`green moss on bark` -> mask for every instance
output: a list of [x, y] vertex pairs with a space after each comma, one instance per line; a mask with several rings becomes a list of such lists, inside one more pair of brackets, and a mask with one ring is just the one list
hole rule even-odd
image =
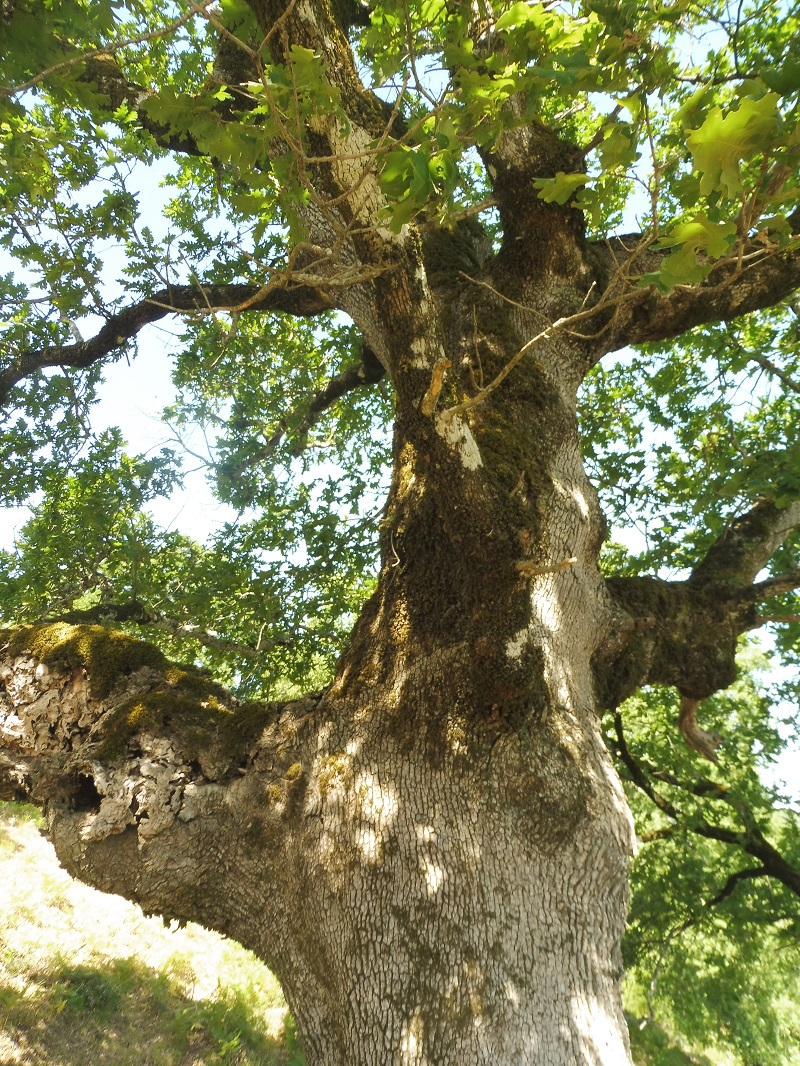
[[159, 735], [171, 733], [179, 738], [182, 752], [187, 759], [215, 766], [223, 774], [237, 763], [260, 732], [273, 712], [273, 705], [262, 703], [239, 704], [210, 678], [191, 668], [171, 665], [166, 671], [163, 684], [154, 690], [134, 697], [114, 710], [105, 725], [104, 736], [97, 753], [99, 758], [113, 758], [122, 755], [132, 737], [143, 732]]
[[61, 622], [17, 627], [1, 632], [0, 637], [6, 644], [11, 658], [28, 653], [45, 665], [69, 669], [85, 668], [92, 696], [102, 700], [111, 693], [120, 679], [144, 667], [163, 671], [168, 663], [161, 650], [121, 632], [96, 625], [71, 625]]
[[57, 622], [40, 625], [20, 627], [0, 632], [0, 638], [11, 659], [27, 654], [55, 669], [86, 671], [91, 696], [99, 700], [105, 699], [132, 674], [146, 666], [162, 676], [161, 682], [156, 677], [152, 688], [121, 703], [103, 721], [102, 734], [97, 737], [96, 756], [102, 760], [122, 757], [131, 739], [142, 732], [158, 735], [170, 733], [178, 738], [185, 757], [211, 763], [223, 770], [237, 763], [274, 711], [273, 705], [261, 703], [240, 704], [204, 672], [194, 667], [170, 663], [158, 648], [121, 632], [94, 625], [73, 625]]

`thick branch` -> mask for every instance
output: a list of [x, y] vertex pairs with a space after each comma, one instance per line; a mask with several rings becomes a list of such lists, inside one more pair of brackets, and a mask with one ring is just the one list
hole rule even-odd
[[683, 697], [699, 701], [732, 684], [737, 675], [735, 659], [739, 635], [752, 627], [756, 616], [755, 609], [746, 597], [719, 583], [670, 582], [650, 577], [612, 577], [607, 580], [607, 589], [625, 621], [617, 624], [609, 635], [607, 658], [597, 656], [595, 668], [605, 707], [614, 708], [641, 686], [647, 684], [661, 684], [675, 686]]
[[[562, 231], [574, 241], [582, 237], [583, 223], [581, 214], [572, 208], [543, 202], [534, 183], [538, 179], [554, 177], [558, 172], [574, 172], [582, 167], [582, 155], [579, 149], [538, 120], [504, 131], [490, 151], [484, 151], [482, 155], [492, 179], [493, 196], [497, 203], [503, 224], [504, 245], [514, 257], [522, 252], [526, 257], [543, 251], [544, 237]], [[558, 252], [550, 249], [553, 265], [559, 261]], [[516, 110], [517, 102], [514, 97], [507, 105], [511, 111]]]
[[[704, 558], [692, 572], [690, 582], [697, 585], [713, 582], [723, 582], [738, 586], [750, 585], [775, 552], [800, 523], [800, 502], [795, 502], [784, 508], [779, 508], [769, 500], [761, 500], [750, 511], [733, 521], [707, 552]], [[790, 583], [759, 598], [765, 598], [799, 586]], [[770, 583], [764, 582], [754, 588], [762, 588]], [[790, 582], [793, 575], [787, 575]]]
[[725, 529], [686, 582], [670, 582], [648, 577], [610, 577], [606, 587], [625, 621], [617, 621], [607, 640], [606, 648], [594, 657], [595, 676], [604, 706], [613, 709], [643, 684], [675, 685], [682, 697], [678, 726], [689, 746], [712, 761], [722, 738], [699, 727], [696, 717], [700, 701], [733, 683], [737, 675], [736, 654], [739, 635], [762, 624], [754, 605], [766, 599], [800, 587], [800, 572], [793, 571], [753, 585], [753, 579], [800, 522], [800, 502], [781, 509], [764, 499]]
[[795, 570], [765, 580], [754, 584], [750, 592], [754, 601], [759, 602], [793, 591], [800, 588], [800, 570]]
[[[762, 308], [773, 306], [800, 288], [800, 246], [796, 240], [788, 251], [765, 250], [758, 246], [748, 247], [741, 263], [738, 259], [727, 259], [716, 264], [701, 284], [693, 286], [677, 285], [666, 293], [659, 292], [655, 285], [627, 292], [610, 326], [605, 333], [596, 357], [631, 344], [666, 340], [683, 334], [689, 329], [710, 322], [725, 321]], [[636, 235], [613, 239], [591, 247], [602, 283], [601, 292], [610, 283], [612, 293], [618, 288], [624, 293], [629, 278], [657, 272], [667, 253], [643, 250], [642, 235]], [[791, 218], [796, 232], [800, 232], [800, 218]]]
[[[287, 897], [281, 898], [287, 854], [283, 847], [302, 816], [293, 800], [304, 790], [313, 757], [313, 728], [319, 693], [289, 704], [240, 704], [202, 672], [168, 663], [158, 649], [103, 627], [56, 624], [8, 630], [0, 639], [0, 795], [30, 799], [44, 808], [60, 860], [71, 873], [96, 886], [137, 901], [148, 911], [195, 921], [223, 931], [267, 955], [272, 935], [279, 941], [286, 928], [254, 931], [252, 917], [272, 897], [275, 924], [292, 911]], [[258, 884], [242, 882], [242, 861], [257, 840]]]
[[341, 101], [353, 124], [361, 127], [377, 138], [385, 135], [388, 118], [393, 110], [364, 84], [360, 78], [353, 53], [346, 36], [346, 27], [338, 24], [336, 12], [346, 7], [345, 3], [296, 3], [292, 0], [247, 0], [248, 6], [252, 9], [269, 44], [273, 60], [290, 58], [292, 46], [298, 45], [312, 49], [325, 67], [328, 80], [342, 92]]
[[110, 316], [100, 331], [90, 340], [21, 352], [0, 374], [0, 405], [7, 402], [11, 389], [28, 375], [48, 367], [86, 368], [122, 347], [144, 327], [170, 314], [186, 312], [207, 312], [226, 309], [234, 310], [246, 303], [246, 311], [278, 311], [300, 316], [315, 315], [333, 307], [329, 296], [306, 285], [264, 287], [252, 284], [204, 285], [189, 285], [166, 288]]

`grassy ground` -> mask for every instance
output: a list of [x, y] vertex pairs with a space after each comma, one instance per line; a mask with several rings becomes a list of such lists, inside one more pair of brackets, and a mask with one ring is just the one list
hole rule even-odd
[[690, 1054], [676, 1047], [663, 1030], [656, 1025], [648, 1024], [642, 1028], [637, 1020], [628, 1017], [633, 1057], [637, 1066], [736, 1066], [733, 1060], [724, 1055]]
[[0, 1066], [301, 1066], [303, 1061], [279, 986], [268, 970], [243, 948], [196, 926], [172, 930], [120, 898], [103, 895], [70, 879], [59, 866], [51, 845], [39, 835], [34, 809], [4, 803], [0, 807]]

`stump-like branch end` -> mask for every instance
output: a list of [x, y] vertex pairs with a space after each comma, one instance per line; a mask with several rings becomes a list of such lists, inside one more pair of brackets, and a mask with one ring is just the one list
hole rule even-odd
[[701, 700], [682, 695], [678, 720], [678, 727], [688, 747], [712, 762], [718, 761], [717, 750], [724, 741], [723, 736], [715, 731], [707, 731], [698, 724], [696, 716]]

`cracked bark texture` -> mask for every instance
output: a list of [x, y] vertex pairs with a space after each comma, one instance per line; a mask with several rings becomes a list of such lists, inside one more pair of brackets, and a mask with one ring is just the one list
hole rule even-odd
[[[346, 145], [335, 121], [316, 125], [306, 222], [309, 238], [362, 280], [347, 288], [317, 283], [273, 291], [271, 309], [301, 315], [336, 306], [350, 315], [393, 385], [396, 398], [392, 482], [381, 526], [381, 570], [328, 690], [284, 706], [244, 707], [195, 681], [175, 680], [164, 662], [139, 662], [99, 690], [95, 683], [90, 630], [63, 628], [38, 655], [37, 634], [9, 634], [2, 656], [4, 691], [0, 708], [0, 788], [43, 804], [60, 859], [73, 874], [169, 917], [191, 919], [235, 937], [268, 963], [282, 982], [313, 1066], [620, 1066], [631, 1061], [619, 994], [632, 826], [622, 790], [600, 737], [599, 716], [645, 683], [669, 683], [694, 704], [733, 681], [736, 637], [755, 623], [756, 573], [800, 520], [800, 512], [763, 503], [726, 533], [687, 582], [603, 578], [596, 565], [605, 524], [581, 459], [575, 399], [584, 375], [605, 351], [776, 302], [800, 281], [797, 256], [778, 255], [670, 294], [624, 289], [623, 247], [586, 245], [578, 212], [539, 200], [529, 179], [570, 170], [576, 149], [535, 124], [509, 129], [487, 157], [505, 236], [496, 255], [475, 221], [423, 239], [413, 226], [395, 234], [374, 220], [384, 201], [366, 146], [387, 132], [386, 108], [360, 85], [347, 44], [326, 3], [251, 0], [276, 61], [296, 43], [323, 55], [351, 120]], [[467, 411], [458, 406], [498, 375], [542, 327], [579, 312], [614, 277], [628, 303], [600, 306], [590, 328], [546, 334], [504, 383]], [[90, 72], [111, 105], [138, 97], [114, 60]], [[196, 153], [197, 146], [145, 121], [145, 129], [172, 150]], [[130, 312], [130, 330], [164, 310], [147, 301]], [[163, 301], [180, 310], [206, 298], [188, 291]], [[57, 350], [49, 357], [89, 359], [88, 352]], [[106, 355], [114, 345], [101, 336], [91, 354]], [[43, 351], [27, 355], [31, 368], [48, 365]]]
[[105, 890], [122, 893], [152, 911], [201, 922], [236, 938], [265, 959], [280, 977], [304, 1038], [310, 1062], [341, 1064], [625, 1061], [622, 1022], [612, 1008], [621, 965], [618, 950], [626, 887], [627, 821], [606, 753], [589, 730], [567, 732], [558, 720], [540, 723], [533, 737], [516, 736], [491, 719], [477, 731], [461, 713], [431, 714], [429, 688], [440, 683], [442, 663], [419, 665], [392, 704], [371, 685], [358, 700], [335, 691], [266, 711], [256, 742], [223, 756], [211, 735], [187, 750], [187, 734], [164, 720], [157, 730], [132, 726], [122, 755], [101, 755], [118, 711], [164, 683], [159, 670], [144, 665], [121, 679], [108, 697], [95, 698], [85, 669], [42, 664], [25, 652], [7, 662], [0, 724], [4, 740], [3, 773], [47, 806], [50, 833], [66, 869]]

